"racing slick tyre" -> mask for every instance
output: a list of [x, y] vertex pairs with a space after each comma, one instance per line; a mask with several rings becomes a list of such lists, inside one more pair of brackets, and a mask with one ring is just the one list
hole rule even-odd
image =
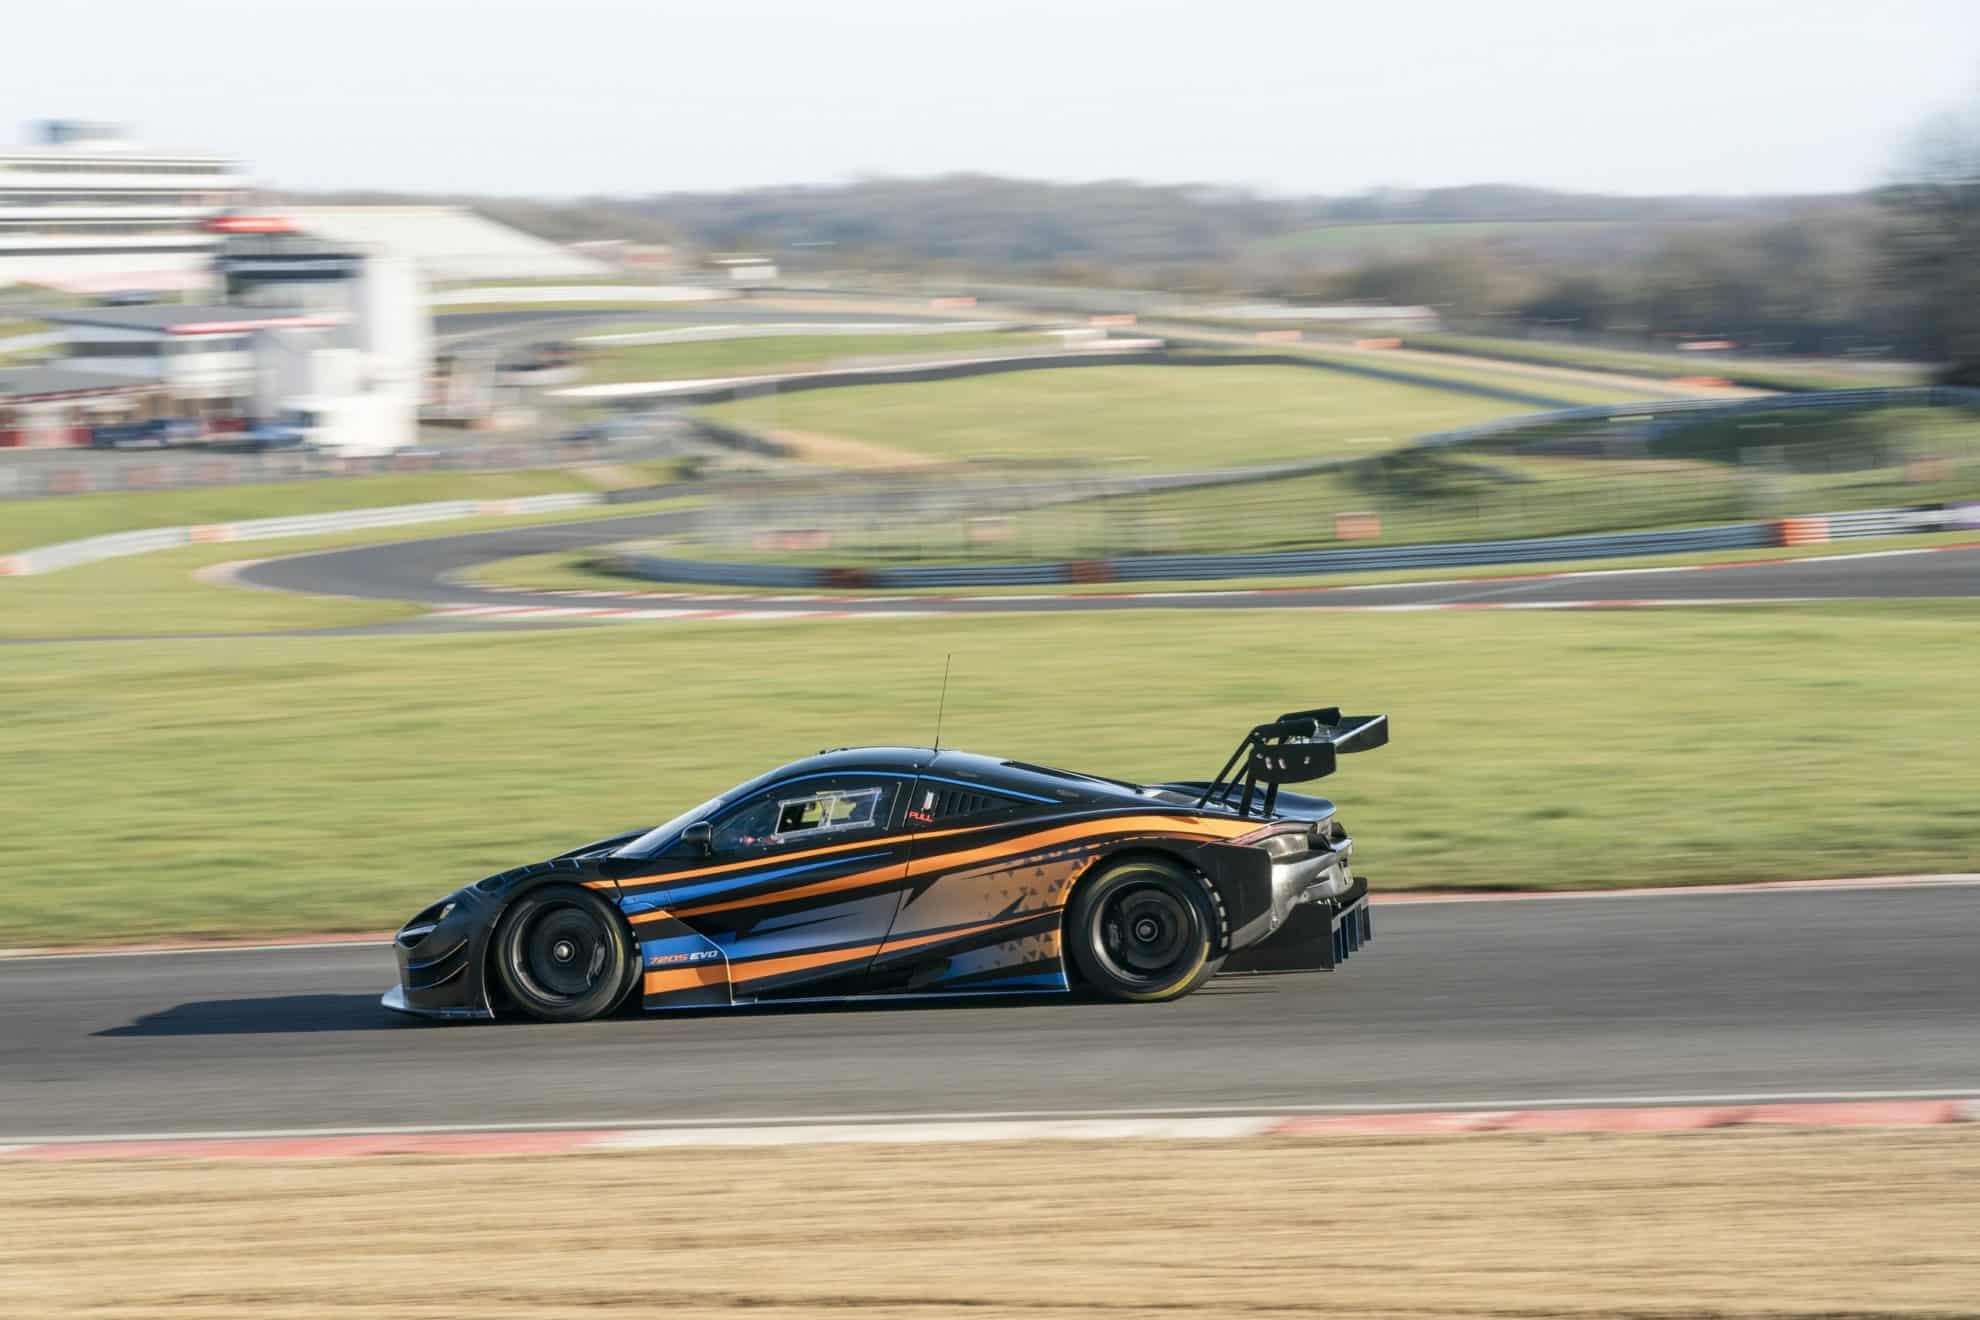
[[1075, 893], [1065, 927], [1072, 961], [1088, 986], [1105, 997], [1137, 1003], [1178, 999], [1215, 975], [1223, 960], [1213, 956], [1221, 919], [1211, 891], [1198, 877], [1179, 864], [1153, 857], [1127, 859], [1108, 866]]
[[492, 954], [498, 980], [518, 1010], [543, 1021], [568, 1022], [589, 1020], [610, 1012], [625, 999], [640, 972], [632, 939], [614, 909], [590, 891], [574, 885], [556, 884], [534, 889], [516, 900], [502, 916], [495, 932]]

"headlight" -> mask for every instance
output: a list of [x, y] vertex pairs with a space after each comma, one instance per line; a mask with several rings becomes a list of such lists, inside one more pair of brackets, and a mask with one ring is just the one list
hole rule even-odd
[[396, 938], [402, 946], [410, 948], [424, 939], [457, 908], [459, 902], [451, 897], [422, 911], [403, 927]]

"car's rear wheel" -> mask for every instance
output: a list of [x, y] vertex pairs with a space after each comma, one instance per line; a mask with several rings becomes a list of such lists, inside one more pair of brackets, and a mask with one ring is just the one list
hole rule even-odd
[[1177, 863], [1154, 857], [1127, 859], [1111, 864], [1075, 892], [1065, 928], [1072, 960], [1088, 987], [1109, 998], [1140, 1002], [1168, 1000], [1187, 994], [1215, 974], [1223, 959], [1215, 956], [1219, 919], [1213, 896], [1201, 879]]
[[514, 1005], [527, 1015], [546, 1021], [570, 1022], [588, 1020], [612, 1011], [625, 999], [639, 972], [632, 941], [614, 909], [590, 891], [574, 885], [550, 885], [531, 891], [515, 901], [503, 915], [497, 927], [492, 954], [497, 977]]

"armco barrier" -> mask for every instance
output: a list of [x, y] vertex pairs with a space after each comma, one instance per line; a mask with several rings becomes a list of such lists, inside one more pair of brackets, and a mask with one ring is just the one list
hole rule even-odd
[[[701, 561], [646, 555], [624, 555], [611, 560], [615, 570], [625, 576], [671, 583], [799, 589], [887, 589], [1047, 585], [1104, 581], [1211, 580], [1340, 572], [1500, 565], [1769, 547], [1784, 543], [1779, 520], [1652, 532], [1224, 555], [1145, 555], [1102, 560], [1024, 563], [856, 568]], [[1950, 524], [1952, 510], [1877, 510], [1824, 515], [1802, 521], [1819, 524], [1835, 539], [1937, 530]]]
[[242, 452], [193, 446], [136, 454], [77, 449], [5, 451], [8, 460], [0, 465], [0, 501], [80, 494], [310, 481], [413, 472], [471, 472], [570, 467], [579, 463], [639, 461], [678, 455], [680, 429], [668, 419], [656, 419], [652, 429], [623, 439], [548, 443], [507, 438], [483, 440], [362, 457], [292, 451]]
[[454, 500], [215, 524], [178, 526], [110, 534], [26, 550], [0, 558], [0, 577], [38, 574], [103, 560], [192, 544], [259, 540], [450, 520], [491, 513], [526, 514], [563, 511], [604, 503], [606, 497], [596, 492], [572, 492], [494, 501]]

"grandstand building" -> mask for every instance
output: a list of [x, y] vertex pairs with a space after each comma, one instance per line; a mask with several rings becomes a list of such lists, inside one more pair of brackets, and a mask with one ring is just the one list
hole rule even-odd
[[611, 275], [614, 268], [552, 241], [539, 238], [457, 207], [416, 205], [320, 206], [300, 205], [280, 208], [296, 231], [326, 244], [392, 252], [408, 258], [428, 285], [490, 280], [581, 280]]
[[234, 163], [213, 155], [153, 150], [133, 143], [118, 126], [64, 120], [39, 123], [34, 146], [0, 151], [0, 286], [29, 283], [85, 293], [127, 289], [180, 290], [209, 288], [217, 236], [206, 229], [209, 220], [240, 201], [244, 188]]

